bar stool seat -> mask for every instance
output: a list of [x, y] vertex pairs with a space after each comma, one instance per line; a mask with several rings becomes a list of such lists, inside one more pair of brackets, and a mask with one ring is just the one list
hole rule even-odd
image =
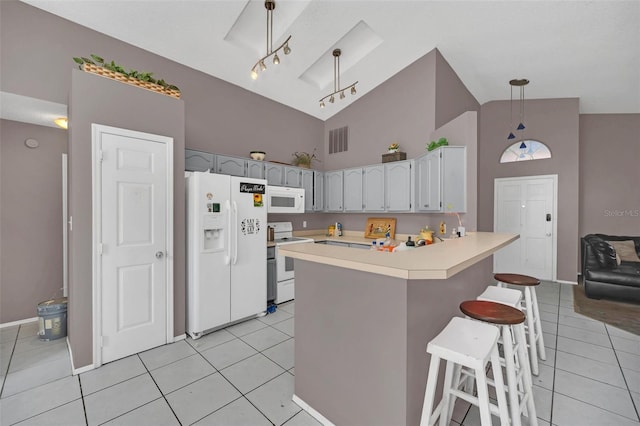
[[506, 273], [499, 273], [494, 275], [498, 287], [506, 287], [507, 284], [524, 287], [524, 295], [525, 297], [523, 309], [526, 313], [527, 320], [526, 329], [529, 345], [529, 355], [532, 373], [537, 376], [539, 372], [538, 359], [546, 360], [546, 355], [538, 305], [535, 287], [540, 284], [540, 280], [534, 277], [520, 274]]
[[[493, 325], [462, 318], [454, 317], [442, 331], [427, 344], [427, 352], [431, 355], [420, 426], [432, 426], [439, 419], [439, 426], [448, 426], [452, 415], [456, 398], [461, 398], [479, 407], [482, 426], [491, 425], [491, 413], [499, 415], [503, 426], [509, 425], [509, 416], [497, 345], [500, 330]], [[477, 397], [460, 389], [460, 372], [462, 367], [469, 369], [477, 382]], [[447, 360], [442, 399], [434, 410], [434, 399], [438, 378], [440, 360]], [[497, 406], [490, 401], [487, 387], [486, 366], [490, 362], [492, 367], [497, 399]]]
[[[526, 415], [529, 419], [529, 425], [536, 426], [537, 420], [533, 394], [532, 380], [526, 348], [526, 339], [524, 331], [525, 316], [522, 311], [513, 306], [486, 300], [464, 301], [460, 306], [460, 310], [469, 317], [481, 321], [499, 325], [502, 337], [502, 347], [504, 355], [504, 364], [506, 371], [506, 382], [509, 399], [509, 406], [512, 426], [521, 426], [521, 414]], [[516, 299], [513, 303], [518, 303], [517, 299], [521, 299], [521, 294], [517, 290], [513, 290], [493, 287], [497, 291], [491, 291], [492, 294], [498, 295], [500, 299]]]
[[494, 286], [488, 286], [484, 292], [479, 296], [478, 295], [477, 300], [494, 301], [492, 302], [501, 303], [521, 310], [522, 292], [512, 289], [505, 288]]

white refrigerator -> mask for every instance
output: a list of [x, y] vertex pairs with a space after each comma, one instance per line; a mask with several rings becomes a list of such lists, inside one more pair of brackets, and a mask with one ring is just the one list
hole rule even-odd
[[266, 180], [198, 172], [186, 172], [187, 268], [187, 333], [194, 339], [201, 337], [204, 332], [238, 320], [256, 315], [266, 310], [267, 291], [266, 252], [267, 233]]

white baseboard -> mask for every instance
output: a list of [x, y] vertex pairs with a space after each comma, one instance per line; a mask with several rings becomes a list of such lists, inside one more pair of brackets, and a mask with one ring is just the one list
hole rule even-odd
[[73, 355], [71, 346], [68, 338], [67, 336], [66, 341], [70, 356], [72, 371], [72, 375], [76, 375], [95, 369], [95, 366], [92, 364], [82, 367], [78, 368], [75, 368], [73, 359]]
[[32, 317], [34, 318], [29, 318], [21, 320], [5, 323], [0, 324], [0, 329], [8, 327], [30, 323], [38, 320], [38, 317]]
[[300, 406], [304, 410], [318, 421], [325, 426], [336, 426], [332, 422], [327, 419], [321, 414], [314, 409], [308, 404], [301, 399], [296, 395], [294, 394], [292, 398], [293, 402]]
[[577, 281], [572, 281], [560, 280], [556, 280], [554, 281], [563, 284], [565, 284], [578, 285]]

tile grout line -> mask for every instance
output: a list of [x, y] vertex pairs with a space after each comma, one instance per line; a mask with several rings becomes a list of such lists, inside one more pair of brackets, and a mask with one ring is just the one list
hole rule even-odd
[[19, 334], [20, 328], [23, 325], [19, 325], [17, 330], [15, 338], [13, 342], [11, 353], [9, 356], [9, 362], [7, 365], [6, 373], [2, 382], [2, 386], [0, 388], [0, 398], [4, 399], [4, 395], [3, 395], [6, 382], [6, 380], [9, 374], [9, 370], [11, 366], [11, 362], [13, 361], [13, 357], [16, 347]]
[[[636, 415], [638, 421], [640, 421], [640, 416], [638, 408], [633, 397], [632, 392], [626, 377], [624, 373], [623, 367], [621, 366], [620, 361], [611, 336], [607, 327], [605, 325], [605, 329], [607, 330], [607, 335], [611, 343], [614, 353], [618, 367], [623, 378], [625, 384], [627, 388], [627, 392], [631, 400], [632, 405], [634, 408]], [[624, 352], [626, 351], [621, 351]]]

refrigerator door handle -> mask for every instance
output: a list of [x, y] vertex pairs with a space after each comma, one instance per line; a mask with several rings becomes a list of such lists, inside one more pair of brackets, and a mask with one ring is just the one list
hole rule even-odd
[[238, 234], [238, 207], [236, 201], [233, 201], [233, 209], [234, 219], [233, 230], [232, 232], [234, 236], [233, 247], [234, 252], [233, 257], [232, 263], [235, 265], [237, 263], [238, 253], [238, 239], [239, 241]]
[[224, 261], [225, 265], [229, 265], [231, 258], [231, 239], [230, 235], [231, 231], [231, 208], [230, 201], [226, 200], [225, 204], [225, 208], [227, 216], [227, 230], [225, 240], [225, 247], [226, 251], [225, 252]]

